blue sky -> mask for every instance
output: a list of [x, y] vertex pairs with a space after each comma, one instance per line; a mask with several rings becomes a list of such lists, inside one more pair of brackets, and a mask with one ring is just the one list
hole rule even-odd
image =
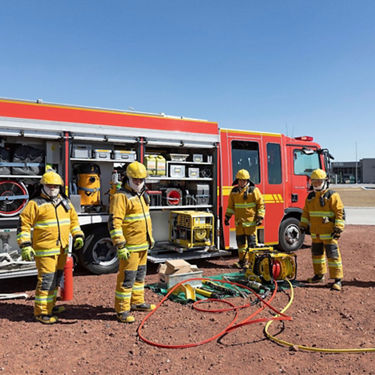
[[0, 18], [0, 97], [32, 100], [41, 98], [46, 102], [124, 109], [200, 118], [218, 122], [220, 127], [282, 133], [292, 136], [310, 135], [323, 146], [329, 148], [336, 161], [349, 161], [364, 158], [374, 158], [375, 112], [375, 1], [371, 0], [268, 0], [108, 0], [104, 1], [2, 0]]

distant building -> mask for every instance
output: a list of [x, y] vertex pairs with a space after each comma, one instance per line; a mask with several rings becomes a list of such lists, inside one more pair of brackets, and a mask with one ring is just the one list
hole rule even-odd
[[357, 162], [353, 161], [349, 162], [332, 162], [331, 169], [331, 181], [334, 183], [375, 183], [375, 158], [364, 158], [366, 159], [361, 159]]

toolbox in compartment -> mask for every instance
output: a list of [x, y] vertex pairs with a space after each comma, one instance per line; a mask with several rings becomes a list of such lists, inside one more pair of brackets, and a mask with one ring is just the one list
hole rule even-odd
[[184, 165], [170, 164], [169, 165], [169, 177], [178, 178], [184, 178], [185, 176], [185, 167]]
[[188, 177], [192, 177], [196, 178], [199, 177], [199, 168], [188, 168]]
[[132, 162], [136, 160], [136, 155], [135, 151], [119, 150], [114, 150], [113, 153], [113, 159], [115, 160], [119, 160], [127, 162]]
[[72, 148], [72, 156], [73, 158], [90, 159], [91, 157], [91, 147], [90, 145], [86, 145], [75, 144]]
[[193, 154], [193, 162], [203, 162], [203, 154]]
[[92, 158], [95, 159], [107, 160], [111, 159], [111, 150], [105, 149], [94, 149], [92, 153]]

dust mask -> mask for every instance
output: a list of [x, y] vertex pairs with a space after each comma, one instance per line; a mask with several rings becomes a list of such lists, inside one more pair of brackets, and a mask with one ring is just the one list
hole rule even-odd
[[50, 188], [45, 185], [43, 185], [43, 189], [44, 193], [52, 199], [56, 198], [59, 194], [60, 191], [60, 187], [58, 187]]
[[138, 184], [138, 185], [134, 183], [132, 178], [129, 178], [129, 185], [133, 190], [139, 194], [142, 190], [144, 186], [144, 181], [141, 182], [143, 183]]
[[321, 184], [317, 185], [314, 184], [313, 186], [313, 190], [317, 192], [320, 191], [325, 190], [326, 186], [326, 181], [324, 180], [322, 180]]

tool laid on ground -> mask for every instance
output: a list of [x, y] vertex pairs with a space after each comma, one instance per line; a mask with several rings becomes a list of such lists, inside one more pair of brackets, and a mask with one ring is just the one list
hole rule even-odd
[[226, 295], [222, 293], [223, 294], [216, 293], [209, 290], [206, 288], [202, 287], [200, 288], [195, 288], [195, 292], [199, 294], [208, 298], [211, 298], [218, 299], [222, 298]]
[[205, 285], [214, 290], [219, 291], [226, 295], [235, 296], [239, 295], [238, 294], [236, 291], [228, 287], [223, 286], [216, 283], [212, 281], [206, 280], [202, 282]]

